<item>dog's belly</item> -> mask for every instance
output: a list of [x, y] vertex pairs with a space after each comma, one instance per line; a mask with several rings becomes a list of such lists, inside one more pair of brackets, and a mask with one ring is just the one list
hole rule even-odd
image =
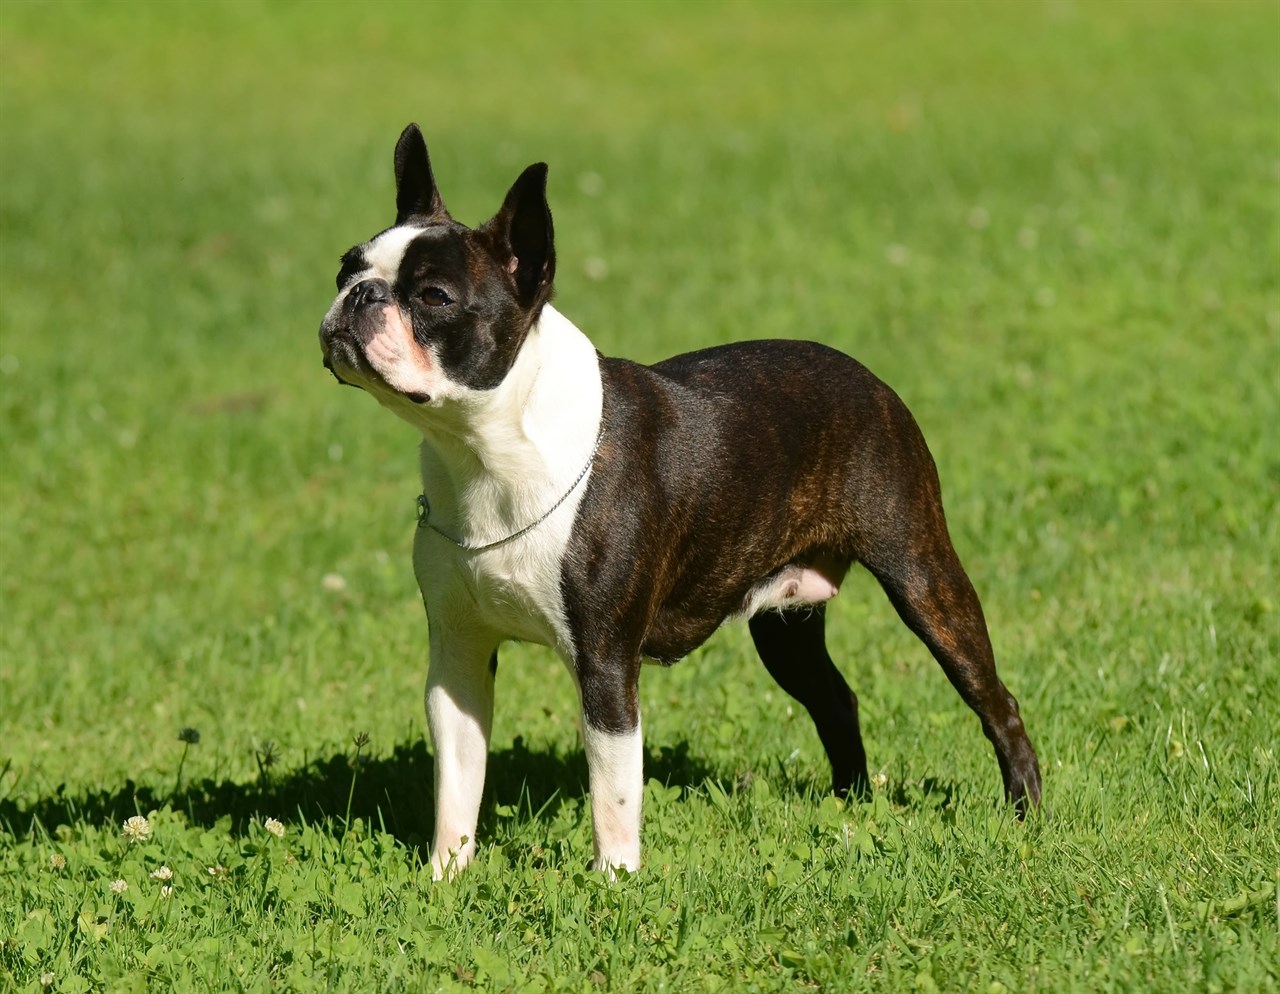
[[790, 563], [753, 585], [741, 600], [720, 600], [713, 598], [665, 604], [659, 612], [645, 639], [643, 651], [646, 656], [661, 663], [672, 663], [684, 657], [706, 641], [720, 625], [730, 618], [746, 618], [765, 610], [788, 610], [822, 603], [838, 595], [838, 584], [846, 569], [834, 562], [824, 562], [816, 566]]
[[673, 664], [684, 658], [708, 640], [728, 616], [695, 615], [663, 611], [648, 632], [641, 649], [643, 657], [665, 665]]

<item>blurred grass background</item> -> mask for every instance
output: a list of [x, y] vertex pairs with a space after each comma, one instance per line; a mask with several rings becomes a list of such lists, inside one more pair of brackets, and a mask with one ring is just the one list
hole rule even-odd
[[[645, 360], [734, 338], [813, 337], [851, 352], [896, 388], [920, 420], [938, 461], [955, 539], [986, 605], [1000, 664], [1046, 765], [1049, 803], [1075, 808], [1173, 743], [1200, 743], [1230, 783], [1274, 782], [1280, 472], [1280, 9], [1266, 2], [865, 3], [848, 4], [167, 4], [7, 2], [0, 8], [0, 661], [0, 789], [16, 831], [62, 787], [71, 796], [172, 783], [180, 725], [203, 732], [187, 773], [219, 783], [250, 780], [267, 740], [287, 770], [342, 751], [354, 730], [369, 729], [382, 756], [420, 741], [426, 635], [408, 558], [417, 485], [412, 432], [324, 373], [315, 339], [341, 252], [392, 221], [391, 147], [406, 121], [422, 123], [445, 200], [459, 220], [480, 223], [529, 161], [549, 161], [559, 257], [558, 306], [607, 352]], [[862, 702], [871, 764], [904, 784], [940, 777], [982, 800], [998, 793], [997, 769], [973, 720], [871, 582], [856, 580], [832, 611], [832, 644]], [[804, 720], [784, 721], [742, 629], [732, 628], [675, 671], [645, 674], [648, 744], [677, 746], [723, 779], [789, 759], [801, 783], [825, 782], [821, 749]], [[572, 686], [546, 651], [505, 650], [494, 747], [576, 750]], [[1242, 880], [1277, 862], [1274, 802], [1238, 871]], [[421, 786], [405, 785], [406, 822], [427, 817]], [[1174, 802], [1143, 779], [1124, 803]]]

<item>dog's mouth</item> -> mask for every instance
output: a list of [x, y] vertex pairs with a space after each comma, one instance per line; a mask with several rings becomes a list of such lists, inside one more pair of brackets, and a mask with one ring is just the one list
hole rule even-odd
[[344, 380], [334, 367], [328, 352], [323, 355], [323, 365], [340, 385], [349, 386], [357, 386]]
[[[363, 355], [362, 350], [347, 342], [344, 351], [345, 364], [358, 371], [362, 376], [375, 381], [389, 391], [403, 397], [416, 405], [426, 405], [432, 398], [428, 393], [413, 391], [400, 391], [390, 384], [385, 377], [374, 368]], [[332, 346], [325, 349], [322, 360], [323, 365], [340, 385], [364, 389], [364, 385], [344, 378], [333, 361]], [[344, 365], [341, 359], [338, 366]]]
[[360, 349], [353, 341], [337, 338], [331, 339], [325, 347], [322, 361], [323, 365], [340, 385], [364, 389], [364, 378], [377, 378], [377, 373], [365, 362]]

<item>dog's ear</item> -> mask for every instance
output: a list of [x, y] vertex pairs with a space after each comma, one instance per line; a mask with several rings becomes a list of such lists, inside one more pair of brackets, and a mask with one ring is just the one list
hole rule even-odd
[[555, 269], [554, 239], [552, 218], [546, 197], [546, 188], [548, 168], [545, 163], [537, 163], [526, 168], [508, 192], [500, 211], [483, 227], [491, 238], [500, 260], [514, 278], [521, 303], [530, 308], [543, 304], [550, 296]]
[[416, 123], [411, 123], [403, 131], [395, 147], [394, 164], [397, 190], [396, 201], [397, 212], [396, 225], [404, 224], [412, 218], [426, 218], [434, 216], [445, 218], [449, 216], [435, 183], [424, 138]]

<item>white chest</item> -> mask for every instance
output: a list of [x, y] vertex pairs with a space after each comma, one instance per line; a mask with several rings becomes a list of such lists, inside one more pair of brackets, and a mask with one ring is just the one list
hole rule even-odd
[[[425, 425], [421, 454], [424, 488], [431, 505], [431, 520], [445, 535], [429, 527], [418, 527], [414, 549], [414, 567], [432, 625], [469, 628], [497, 641], [513, 639], [546, 644], [570, 659], [573, 648], [563, 606], [560, 575], [579, 505], [587, 487], [602, 420], [602, 391], [598, 354], [583, 334], [548, 304], [504, 382], [496, 390], [467, 398], [466, 419], [446, 430]], [[472, 547], [461, 549], [452, 537]]]
[[419, 528], [414, 539], [414, 568], [431, 623], [476, 630], [497, 641], [518, 640], [546, 645], [568, 656], [573, 647], [564, 613], [560, 580], [563, 557], [569, 539], [575, 508], [567, 501], [529, 534], [505, 545], [483, 552], [470, 552], [457, 548], [446, 538], [426, 528]]

